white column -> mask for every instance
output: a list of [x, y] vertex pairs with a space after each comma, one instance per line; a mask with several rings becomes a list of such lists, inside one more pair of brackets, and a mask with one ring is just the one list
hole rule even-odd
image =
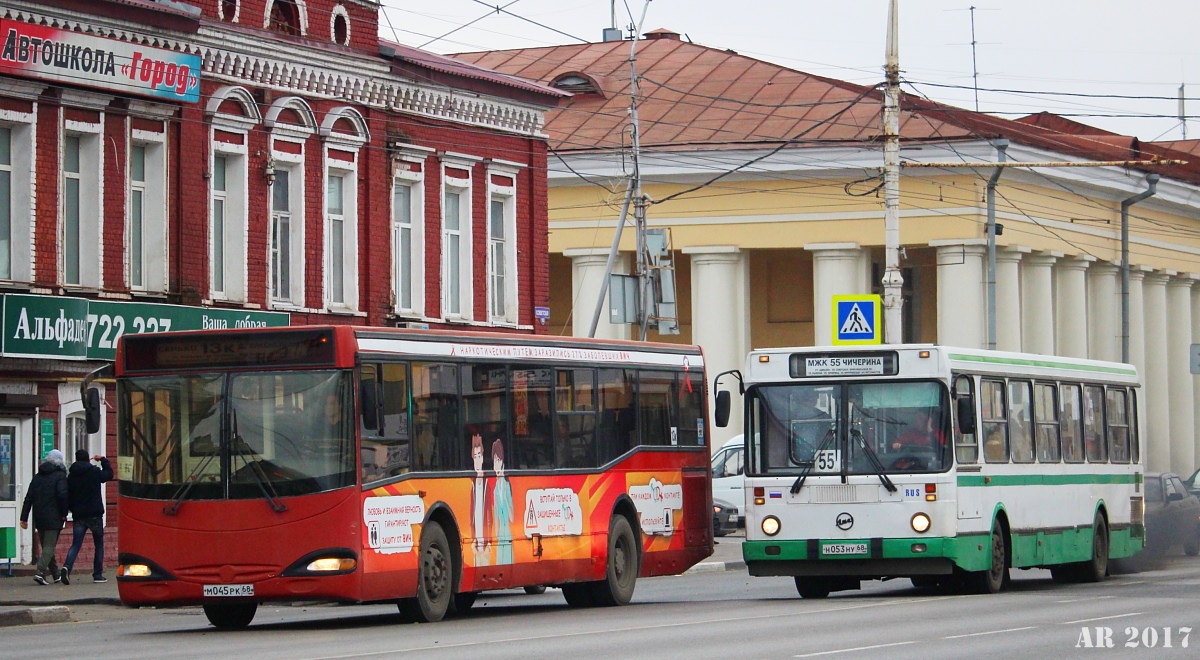
[[1055, 301], [1055, 349], [1057, 355], [1069, 357], [1086, 358], [1088, 354], [1087, 319], [1088, 308], [1087, 299], [1087, 271], [1090, 261], [1095, 261], [1094, 257], [1083, 255], [1060, 260], [1057, 265], [1055, 275], [1056, 296]]
[[985, 272], [986, 244], [982, 239], [931, 241], [930, 245], [937, 248], [937, 340], [939, 345], [969, 348], [986, 348], [986, 321]]
[[1088, 269], [1088, 356], [1093, 359], [1112, 361], [1121, 361], [1120, 278], [1120, 268], [1109, 262], [1097, 262]]
[[1019, 352], [1022, 348], [1021, 343], [1021, 300], [1020, 271], [1022, 255], [1030, 253], [1030, 248], [1011, 246], [996, 252], [996, 346], [998, 350]]
[[[1192, 333], [1192, 343], [1200, 344], [1200, 274], [1191, 273], [1192, 284], [1191, 293]], [[1200, 466], [1200, 414], [1194, 414], [1193, 464]], [[1200, 376], [1193, 375], [1193, 410], [1200, 409]]]
[[[564, 255], [572, 259], [573, 294], [574, 298], [572, 319], [574, 336], [587, 337], [602, 284], [609, 251], [605, 249], [564, 249]], [[599, 338], [616, 339], [630, 339], [630, 326], [626, 324], [615, 325], [609, 322], [609, 312], [608, 305], [611, 299], [606, 295], [595, 336]], [[628, 256], [621, 253], [614, 264], [613, 273], [628, 273]]]
[[1189, 368], [1189, 349], [1192, 339], [1191, 279], [1184, 277], [1172, 277], [1167, 284], [1166, 291], [1167, 358], [1168, 366], [1170, 421], [1170, 469], [1185, 478], [1195, 470], [1195, 426], [1193, 377]]
[[1137, 369], [1143, 383], [1145, 383], [1146, 368], [1145, 329], [1144, 279], [1150, 268], [1138, 266], [1131, 266], [1130, 273], [1129, 302], [1129, 331], [1130, 361]]
[[1064, 255], [1058, 252], [1040, 252], [1026, 256], [1023, 261], [1022, 314], [1022, 346], [1024, 352], [1053, 355], [1055, 350], [1053, 285], [1052, 268], [1055, 262]]
[[1165, 320], [1167, 316], [1166, 285], [1169, 277], [1161, 272], [1146, 274], [1143, 286], [1144, 316], [1154, 321], [1144, 324], [1146, 372], [1144, 377], [1148, 436], [1144, 445], [1147, 451], [1147, 469], [1151, 471], [1170, 471], [1170, 440], [1171, 436], [1168, 363], [1168, 334]]
[[[805, 245], [804, 249], [812, 252], [814, 263], [813, 271], [814, 343], [818, 346], [826, 346], [832, 344], [832, 296], [839, 295], [867, 293], [860, 288], [863, 282], [862, 271], [862, 252], [857, 243], [821, 243]], [[883, 319], [877, 319], [877, 323], [881, 323]]]
[[[734, 246], [698, 246], [683, 248], [683, 252], [691, 257], [692, 341], [704, 349], [707, 372], [710, 378], [723, 371], [743, 368], [749, 347], [750, 321], [748, 286], [749, 275], [747, 255]], [[728, 425], [724, 428], [712, 427], [713, 437], [710, 442], [710, 448], [717, 449], [727, 440], [740, 433], [743, 425], [740, 397], [734, 396]], [[710, 388], [710, 411], [715, 401], [715, 391]], [[722, 385], [733, 386], [735, 381], [728, 379]]]

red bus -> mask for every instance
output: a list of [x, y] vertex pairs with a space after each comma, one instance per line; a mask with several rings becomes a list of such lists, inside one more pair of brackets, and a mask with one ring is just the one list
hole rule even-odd
[[703, 355], [696, 346], [440, 331], [315, 326], [123, 336], [117, 350], [119, 538], [118, 590], [125, 605], [202, 605], [210, 622], [221, 629], [247, 626], [261, 602], [326, 600], [353, 603], [394, 602], [410, 620], [433, 621], [468, 610], [481, 590], [557, 585], [574, 608], [628, 603], [638, 577], [679, 574], [713, 552], [707, 412]]

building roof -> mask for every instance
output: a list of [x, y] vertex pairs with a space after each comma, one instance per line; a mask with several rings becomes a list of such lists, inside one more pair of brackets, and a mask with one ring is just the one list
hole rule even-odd
[[[662, 29], [647, 33], [637, 43], [641, 147], [656, 150], [739, 149], [790, 143], [794, 147], [873, 143], [882, 139], [882, 94], [879, 89], [810, 74], [724, 50], [683, 41], [678, 33]], [[629, 58], [632, 41], [620, 41], [456, 54], [454, 58], [546, 84], [573, 74], [595, 82], [595, 93], [579, 93], [549, 112], [545, 128], [553, 149], [564, 153], [613, 150], [628, 145]], [[958, 108], [904, 93], [901, 100], [901, 138], [907, 142], [974, 141], [1004, 137], [1016, 143], [1089, 160], [1139, 159], [1159, 155], [1177, 159], [1179, 155], [1160, 145], [1147, 144], [1044, 112], [1015, 121]], [[1163, 174], [1200, 183], [1200, 166], [1154, 167]]]
[[552, 105], [560, 98], [569, 97], [570, 93], [558, 89], [554, 87], [506, 73], [495, 71], [471, 62], [433, 53], [397, 43], [381, 40], [381, 53], [386, 57], [420, 68], [462, 79], [469, 79], [515, 89], [550, 99], [540, 98], [542, 103]]

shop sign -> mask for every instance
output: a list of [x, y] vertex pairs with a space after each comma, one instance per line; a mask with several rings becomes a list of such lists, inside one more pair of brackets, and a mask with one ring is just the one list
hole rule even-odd
[[3, 297], [3, 339], [0, 349], [4, 356], [64, 359], [114, 360], [117, 341], [121, 335], [171, 331], [288, 326], [291, 315], [281, 312], [264, 312], [182, 306], [165, 304], [100, 301], [66, 297], [8, 294]]
[[49, 452], [54, 449], [55, 439], [55, 424], [53, 418], [41, 418], [39, 433], [40, 443], [39, 462], [46, 457]]
[[194, 103], [199, 100], [200, 80], [202, 60], [199, 56], [110, 39], [68, 30], [0, 18], [0, 72], [169, 100]]

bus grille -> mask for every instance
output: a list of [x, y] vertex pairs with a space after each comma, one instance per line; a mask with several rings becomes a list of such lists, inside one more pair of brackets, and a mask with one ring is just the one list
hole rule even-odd
[[1131, 512], [1131, 525], [1144, 525], [1144, 501], [1142, 496], [1134, 496], [1130, 498]]
[[848, 503], [879, 502], [879, 488], [875, 485], [854, 485], [844, 484], [842, 485], [814, 486], [810, 494], [810, 503]]

